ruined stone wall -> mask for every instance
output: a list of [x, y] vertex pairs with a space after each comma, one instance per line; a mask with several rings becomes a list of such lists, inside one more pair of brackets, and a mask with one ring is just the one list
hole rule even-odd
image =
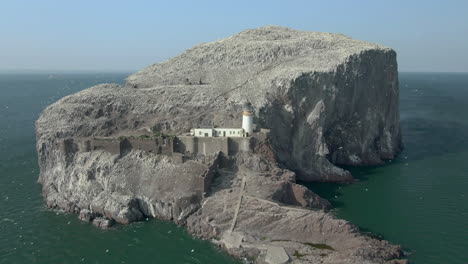
[[218, 154], [214, 160], [208, 165], [206, 170], [201, 176], [201, 184], [203, 192], [203, 195], [206, 196], [209, 194], [211, 184], [213, 180], [216, 175], [216, 170], [219, 168], [222, 156], [222, 153], [218, 153]]
[[169, 137], [147, 138], [133, 138], [133, 137], [121, 139], [122, 138], [95, 138], [70, 138], [59, 140], [55, 143], [57, 148], [59, 148], [61, 152], [67, 155], [76, 153], [77, 152], [87, 152], [95, 150], [103, 150], [115, 154], [119, 154], [121, 155], [133, 149], [146, 151], [146, 152], [165, 155], [172, 155], [174, 151], [174, 139]]
[[93, 150], [104, 150], [113, 154], [120, 154], [121, 152], [121, 140], [117, 139], [105, 138], [93, 138], [90, 143], [92, 151]]
[[183, 136], [178, 138], [175, 144], [175, 151], [183, 153], [196, 153], [206, 155], [214, 154], [220, 152], [227, 154], [229, 153], [229, 149], [228, 142], [229, 138], [221, 137], [197, 137]]
[[126, 147], [132, 149], [136, 149], [146, 151], [152, 153], [166, 155], [172, 155], [173, 151], [173, 139], [168, 137], [159, 137], [155, 138], [127, 138]]
[[160, 154], [165, 155], [172, 155], [173, 151], [173, 139], [168, 137], [146, 138], [137, 138], [131, 137], [124, 140], [123, 148], [121, 152], [125, 151], [127, 149], [134, 149], [146, 151], [150, 153]]
[[164, 138], [160, 137], [155, 139], [156, 143], [156, 145], [158, 148], [158, 154], [167, 155], [172, 155], [174, 151], [174, 138], [170, 137], [166, 137]]
[[[207, 156], [221, 152], [227, 155], [234, 155], [240, 152], [246, 152], [251, 151], [252, 138], [208, 137], [199, 137], [183, 136], [174, 138], [168, 137], [146, 138], [135, 137], [123, 138], [72, 138], [60, 140], [56, 143], [63, 153], [87, 152], [95, 150], [103, 150], [115, 154], [123, 155], [133, 149], [145, 151], [150, 153], [173, 156], [174, 152], [181, 153], [202, 154]], [[178, 159], [182, 163], [184, 162], [183, 157]]]
[[136, 149], [146, 151], [152, 153], [157, 153], [157, 149], [156, 140], [152, 139], [132, 138], [128, 138], [124, 140], [127, 140], [128, 142], [128, 147], [132, 149]]

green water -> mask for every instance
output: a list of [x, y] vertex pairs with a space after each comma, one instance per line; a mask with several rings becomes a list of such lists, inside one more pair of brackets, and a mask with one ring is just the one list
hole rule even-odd
[[[361, 180], [357, 183], [345, 186], [330, 184], [308, 184], [313, 190], [330, 199], [337, 208], [336, 214], [360, 226], [363, 230], [373, 232], [395, 243], [402, 244], [410, 254], [411, 262], [419, 264], [468, 263], [468, 74], [427, 74], [401, 73], [400, 77], [401, 85], [401, 114], [403, 138], [406, 148], [398, 158], [384, 166], [368, 168], [351, 168], [354, 176]], [[184, 230], [170, 223], [153, 220], [104, 231], [77, 220], [77, 216], [46, 210], [40, 195], [40, 186], [36, 183], [38, 171], [34, 143], [34, 122], [43, 108], [62, 97], [98, 83], [113, 82], [121, 83], [127, 74], [70, 74], [53, 76], [43, 75], [0, 75], [0, 263], [216, 263], [237, 263], [208, 242], [191, 238]]]
[[43, 108], [62, 97], [93, 85], [106, 82], [122, 83], [127, 74], [74, 74], [50, 76], [46, 75], [0, 75], [0, 263], [48, 263], [172, 263], [238, 263], [208, 242], [191, 238], [184, 230], [171, 223], [153, 220], [128, 226], [122, 226], [114, 230], [100, 230], [87, 223], [79, 221], [75, 215], [59, 213], [45, 209], [40, 193], [40, 186], [36, 182], [38, 175], [37, 160], [35, 151], [34, 122]]
[[398, 158], [380, 167], [358, 168], [349, 168], [354, 176], [361, 181], [351, 185], [321, 184], [307, 184], [310, 188], [331, 201], [337, 207], [336, 212], [338, 216], [351, 221], [366, 231], [370, 231], [396, 243], [403, 245], [410, 256], [411, 263], [426, 264], [468, 264], [468, 78], [468, 74], [431, 74], [401, 73], [400, 78], [400, 107], [402, 131], [405, 149]]

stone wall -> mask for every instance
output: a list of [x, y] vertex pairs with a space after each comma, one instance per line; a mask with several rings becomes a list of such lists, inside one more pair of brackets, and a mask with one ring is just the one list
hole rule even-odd
[[[137, 137], [119, 138], [105, 138], [105, 137], [65, 139], [58, 142], [63, 153], [86, 152], [97, 150], [103, 150], [115, 154], [124, 155], [133, 149], [138, 150], [142, 150], [151, 153], [171, 156], [175, 153], [179, 153], [202, 154], [206, 156], [222, 152], [226, 155], [234, 155], [240, 152], [247, 152], [251, 151], [252, 137], [233, 138], [229, 137], [203, 137], [181, 136], [176, 138], [168, 137], [146, 138]], [[184, 162], [183, 156], [179, 161]]]
[[126, 138], [115, 138], [95, 137], [93, 138], [71, 138], [60, 140], [56, 143], [61, 151], [67, 155], [77, 152], [87, 152], [95, 150], [103, 150], [113, 154], [117, 154], [121, 155], [127, 153], [133, 149], [146, 151], [152, 153], [166, 155], [172, 155], [174, 151], [174, 139], [169, 137], [145, 138], [136, 138], [132, 137]]
[[123, 148], [132, 149], [136, 149], [146, 151], [152, 153], [166, 155], [172, 155], [173, 151], [173, 139], [169, 137], [145, 138], [135, 138], [132, 137], [124, 139], [124, 143], [125, 147]]
[[234, 155], [240, 152], [246, 152], [250, 151], [250, 137], [236, 137], [202, 137], [184, 136], [180, 136], [182, 137], [177, 137], [174, 143], [175, 147], [174, 148], [176, 152], [185, 153], [191, 153], [207, 155], [213, 154], [221, 152], [227, 155]]
[[229, 145], [228, 143], [229, 150], [228, 154], [230, 155], [234, 155], [240, 152], [247, 152], [251, 150], [250, 144], [251, 138], [252, 137], [244, 137], [240, 138], [229, 138]]
[[203, 192], [204, 197], [208, 195], [209, 193], [211, 184], [213, 180], [216, 175], [216, 170], [219, 168], [222, 156], [222, 152], [219, 152], [216, 156], [216, 158], [209, 164], [208, 165], [206, 170], [201, 176], [201, 184]]
[[198, 137], [186, 136], [182, 136], [177, 138], [175, 145], [175, 151], [182, 153], [197, 153], [201, 154], [206, 155], [214, 154], [219, 152], [228, 153], [228, 138], [222, 137]]
[[90, 143], [92, 151], [93, 150], [104, 150], [113, 154], [121, 154], [121, 140], [117, 139], [109, 138], [92, 138], [94, 139], [90, 139]]

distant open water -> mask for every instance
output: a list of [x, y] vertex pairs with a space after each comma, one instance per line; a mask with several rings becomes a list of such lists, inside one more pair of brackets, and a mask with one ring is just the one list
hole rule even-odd
[[[411, 263], [424, 264], [468, 264], [468, 74], [402, 73], [400, 77], [401, 109], [402, 130], [405, 150], [398, 158], [381, 167], [349, 168], [360, 182], [350, 185], [324, 184], [307, 184], [311, 189], [331, 200], [336, 207], [335, 214], [360, 226], [362, 230], [373, 232], [394, 243], [402, 244], [410, 255]], [[35, 149], [34, 122], [42, 109], [62, 97], [99, 83], [111, 82], [122, 83], [127, 74], [5, 75], [0, 74], [0, 263], [171, 263], [238, 263], [208, 242], [192, 238], [182, 229], [171, 223], [153, 220], [120, 227], [112, 230], [100, 230], [77, 219], [76, 215], [60, 213], [46, 209], [37, 183], [38, 169]]]

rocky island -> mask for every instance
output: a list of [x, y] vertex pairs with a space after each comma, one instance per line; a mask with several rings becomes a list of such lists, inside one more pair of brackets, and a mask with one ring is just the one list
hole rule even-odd
[[[281, 27], [269, 26], [245, 31], [221, 40], [198, 45], [167, 61], [152, 65], [128, 77], [125, 85], [109, 84], [98, 85], [66, 97], [46, 108], [36, 123], [37, 147], [40, 169], [39, 181], [48, 207], [78, 213], [80, 218], [106, 229], [114, 222], [126, 224], [149, 217], [174, 221], [198, 237], [212, 241], [234, 255], [256, 263], [406, 263], [400, 246], [362, 234], [357, 227], [344, 220], [337, 219], [328, 211], [331, 204], [295, 181], [299, 180], [319, 182], [352, 182], [352, 174], [336, 165], [374, 165], [395, 157], [401, 147], [398, 105], [399, 90], [396, 54], [392, 49], [337, 34], [299, 31]], [[240, 128], [246, 101], [252, 110], [256, 127], [254, 133], [245, 133], [238, 137], [222, 134], [222, 128]], [[193, 133], [194, 128], [208, 129], [206, 134]]]

